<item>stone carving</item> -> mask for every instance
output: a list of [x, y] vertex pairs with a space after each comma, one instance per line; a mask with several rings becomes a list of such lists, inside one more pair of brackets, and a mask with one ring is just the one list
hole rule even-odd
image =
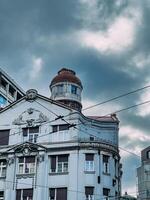
[[41, 123], [45, 122], [49, 120], [47, 116], [46, 116], [41, 112], [33, 108], [30, 108], [28, 109], [18, 116], [18, 118], [13, 121], [13, 124], [16, 125], [26, 125], [31, 127], [35, 125], [37, 124], [35, 123]]
[[31, 89], [27, 91], [26, 94], [26, 100], [30, 102], [36, 101], [34, 100], [37, 98], [37, 94], [38, 94], [37, 90], [33, 89]]

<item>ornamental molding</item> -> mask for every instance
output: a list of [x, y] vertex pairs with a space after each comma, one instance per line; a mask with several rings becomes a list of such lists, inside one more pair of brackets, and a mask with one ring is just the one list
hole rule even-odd
[[10, 157], [8, 158], [7, 159], [7, 164], [10, 165], [14, 163], [15, 161], [15, 157]]
[[37, 158], [38, 162], [42, 163], [40, 162], [44, 162], [45, 156], [46, 155], [42, 154], [40, 156], [39, 154]]
[[29, 127], [33, 127], [34, 126], [38, 123], [41, 123], [46, 122], [50, 119], [48, 117], [38, 110], [37, 110], [33, 108], [30, 108], [28, 109], [19, 115], [18, 118], [17, 118], [11, 123], [14, 125], [25, 125]]

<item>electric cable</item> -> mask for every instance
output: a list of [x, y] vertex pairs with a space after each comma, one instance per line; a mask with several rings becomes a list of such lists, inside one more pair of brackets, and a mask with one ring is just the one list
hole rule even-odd
[[125, 93], [115, 97], [113, 97], [109, 99], [99, 103], [95, 104], [91, 106], [85, 107], [87, 108], [82, 109], [82, 111], [88, 110], [94, 107], [96, 107], [103, 104], [110, 102], [115, 100], [129, 95], [140, 91], [145, 89], [150, 88], [150, 85], [148, 85], [143, 87], [142, 87], [132, 91]]

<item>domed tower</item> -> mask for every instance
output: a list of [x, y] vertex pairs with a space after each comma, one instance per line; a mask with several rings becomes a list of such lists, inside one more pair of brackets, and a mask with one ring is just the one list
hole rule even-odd
[[76, 75], [76, 73], [72, 70], [64, 68], [62, 68], [58, 73], [58, 75], [53, 78], [50, 85], [51, 95], [51, 99], [58, 101], [70, 107], [79, 111], [81, 111], [82, 107], [81, 100], [81, 93], [83, 88], [80, 80]]

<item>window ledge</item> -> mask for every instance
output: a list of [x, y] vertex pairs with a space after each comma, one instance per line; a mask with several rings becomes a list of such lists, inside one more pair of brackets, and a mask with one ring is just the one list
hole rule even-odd
[[103, 172], [104, 175], [110, 176], [110, 173], [107, 173]]
[[31, 177], [32, 178], [35, 174], [36, 173], [31, 173], [29, 174], [17, 174], [16, 176], [19, 178], [30, 178]]
[[70, 173], [68, 172], [49, 172], [49, 175], [68, 175]]
[[95, 171], [84, 171], [85, 174], [95, 174]]

